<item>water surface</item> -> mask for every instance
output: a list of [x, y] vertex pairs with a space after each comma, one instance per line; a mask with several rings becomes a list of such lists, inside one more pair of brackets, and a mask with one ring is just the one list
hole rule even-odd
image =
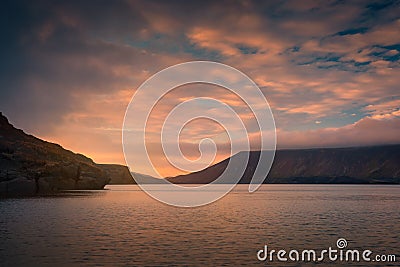
[[[160, 203], [143, 193], [136, 185], [123, 186], [107, 186], [107, 190], [75, 192], [56, 197], [6, 199], [0, 200], [0, 266], [7, 266], [202, 266], [228, 266], [283, 265], [276, 262], [259, 262], [255, 254], [266, 244], [272, 249], [311, 249], [320, 250], [335, 246], [337, 239], [341, 237], [347, 239], [349, 248], [369, 249], [380, 254], [397, 254], [397, 264], [399, 260], [400, 234], [400, 186], [338, 185], [264, 185], [256, 193], [248, 194], [246, 185], [239, 185], [229, 194], [217, 202], [198, 208], [179, 208]], [[386, 266], [390, 264], [371, 263], [367, 266]], [[365, 262], [351, 265], [365, 266]], [[291, 263], [297, 267], [302, 263]]]

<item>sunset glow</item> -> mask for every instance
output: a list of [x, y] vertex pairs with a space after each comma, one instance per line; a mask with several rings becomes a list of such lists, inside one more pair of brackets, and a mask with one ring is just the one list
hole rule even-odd
[[[301, 1], [281, 2], [264, 1], [256, 4], [251, 1], [237, 1], [227, 5], [220, 2], [172, 3], [168, 1], [118, 1], [96, 7], [96, 13], [89, 2], [76, 3], [66, 2], [54, 4], [35, 2], [13, 7], [15, 14], [7, 14], [7, 36], [2, 44], [3, 60], [8, 65], [1, 71], [0, 110], [19, 128], [46, 140], [58, 143], [68, 149], [87, 155], [97, 162], [125, 164], [121, 141], [121, 133], [126, 107], [140, 84], [157, 72], [174, 64], [197, 60], [215, 61], [230, 65], [245, 73], [258, 84], [270, 104], [276, 121], [278, 148], [296, 148], [391, 144], [400, 143], [400, 75], [400, 9], [398, 4], [380, 4], [367, 1], [355, 3]], [[149, 146], [159, 143], [160, 128], [169, 110], [178, 103], [194, 97], [213, 97], [231, 105], [243, 120], [253, 139], [252, 149], [257, 149], [257, 131], [253, 128], [254, 118], [240, 98], [219, 87], [198, 84], [178, 88], [164, 98], [151, 115], [148, 126]], [[180, 139], [184, 155], [192, 159], [198, 157], [198, 140], [210, 136], [217, 140], [219, 151], [214, 163], [230, 156], [228, 143], [223, 128], [213, 122], [198, 120], [187, 125]], [[162, 161], [162, 151], [155, 145], [153, 154], [159, 154], [159, 170], [166, 176], [181, 174]]]

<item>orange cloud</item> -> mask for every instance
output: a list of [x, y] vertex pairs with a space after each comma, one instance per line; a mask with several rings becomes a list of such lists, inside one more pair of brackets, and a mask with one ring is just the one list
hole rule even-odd
[[[107, 6], [98, 5], [95, 14], [83, 3], [61, 2], [55, 6], [46, 6], [45, 2], [26, 5], [26, 9], [15, 21], [28, 17], [31, 21], [25, 25], [10, 21], [11, 36], [4, 43], [5, 58], [0, 101], [3, 110], [16, 125], [34, 134], [89, 156], [100, 162], [124, 163], [121, 140], [121, 127], [127, 105], [138, 86], [153, 74], [171, 65], [191, 60], [209, 60], [223, 62], [241, 70], [257, 82], [272, 107], [278, 128], [278, 145], [285, 147], [329, 146], [388, 143], [398, 142], [399, 92], [399, 48], [400, 22], [396, 6], [383, 6], [376, 10], [370, 2], [321, 3], [313, 1], [264, 2], [242, 1], [222, 4], [218, 2], [191, 2], [176, 4], [168, 2], [136, 1], [120, 1]], [[239, 115], [248, 130], [252, 145], [256, 150], [259, 134], [253, 116], [241, 99], [223, 89], [197, 85], [179, 89], [165, 97], [156, 107], [150, 118], [147, 131], [154, 160], [164, 175], [173, 175], [175, 170], [163, 158], [158, 140], [163, 121], [174, 105], [194, 97], [210, 97], [218, 99], [231, 106]], [[198, 140], [207, 137], [214, 137], [220, 149], [217, 160], [229, 156], [229, 144], [221, 128], [208, 122], [188, 124], [181, 137], [182, 149], [188, 158], [198, 157]], [[200, 107], [198, 111], [211, 115], [219, 111]], [[50, 10], [40, 16], [25, 16], [39, 10]], [[137, 105], [138, 112], [146, 107]]]

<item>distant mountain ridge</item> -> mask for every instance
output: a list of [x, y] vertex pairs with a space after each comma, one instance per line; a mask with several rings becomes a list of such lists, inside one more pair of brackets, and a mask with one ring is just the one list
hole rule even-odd
[[[34, 195], [38, 193], [53, 193], [62, 190], [72, 190], [103, 189], [106, 184], [134, 184], [135, 181], [132, 176], [144, 183], [162, 183], [162, 180], [147, 175], [136, 173], [130, 173], [129, 167], [116, 164], [97, 164], [87, 157], [62, 148], [60, 145], [48, 142], [27, 134], [11, 125], [5, 116], [0, 112], [0, 196], [19, 195]], [[305, 183], [336, 184], [340, 183], [351, 184], [400, 184], [400, 144], [368, 147], [303, 149], [293, 150], [277, 150], [274, 162], [267, 178], [263, 183]], [[229, 158], [199, 172], [167, 178], [167, 180], [174, 183], [201, 184], [213, 182], [224, 171], [229, 161]], [[239, 183], [250, 183], [260, 152], [252, 151], [246, 170]]]
[[[383, 146], [336, 148], [299, 149], [293, 150], [277, 150], [272, 167], [264, 183], [286, 183], [290, 184], [294, 183], [317, 184], [400, 184], [400, 145], [384, 145]], [[179, 184], [202, 184], [209, 183], [218, 178], [225, 169], [229, 161], [229, 158], [198, 172], [167, 178], [171, 182]], [[243, 175], [240, 179], [239, 183], [245, 184], [250, 183], [253, 174], [257, 164], [260, 153], [259, 151], [252, 151], [250, 154], [249, 162]]]

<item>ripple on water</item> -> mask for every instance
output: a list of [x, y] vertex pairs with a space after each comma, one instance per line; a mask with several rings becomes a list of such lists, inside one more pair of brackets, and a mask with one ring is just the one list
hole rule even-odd
[[[172, 207], [159, 203], [142, 192], [135, 186], [119, 187], [114, 191], [112, 186], [107, 191], [70, 193], [56, 197], [0, 200], [0, 232], [1, 236], [0, 249], [0, 261], [5, 266], [24, 266], [33, 264], [39, 266], [116, 266], [120, 265], [139, 266], [158, 266], [162, 265], [177, 266], [187, 265], [204, 266], [244, 266], [260, 264], [256, 257], [256, 252], [266, 244], [273, 249], [323, 249], [336, 244], [336, 240], [340, 237], [346, 238], [352, 248], [370, 249], [379, 253], [397, 253], [399, 245], [400, 187], [376, 186], [337, 186], [273, 185], [263, 186], [260, 191], [250, 195], [246, 191], [247, 187], [243, 185], [236, 188], [234, 194], [229, 194], [221, 200], [207, 206], [189, 209]], [[288, 266], [302, 266], [298, 262]]]

